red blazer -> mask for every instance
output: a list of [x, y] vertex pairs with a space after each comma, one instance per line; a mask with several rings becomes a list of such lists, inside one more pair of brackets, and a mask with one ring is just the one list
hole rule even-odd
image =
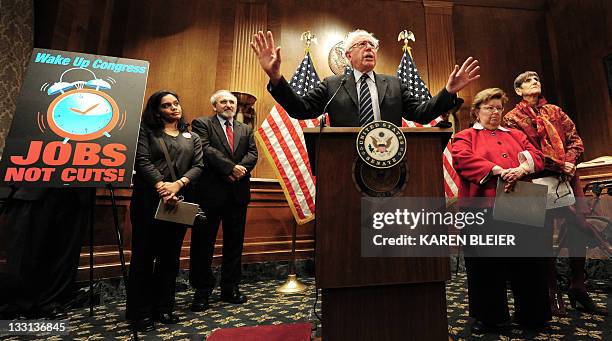
[[456, 134], [452, 144], [452, 153], [453, 165], [461, 179], [458, 198], [477, 197], [495, 197], [497, 178], [489, 175], [495, 165], [505, 168], [513, 168], [520, 165], [519, 157], [526, 159], [529, 163], [531, 173], [542, 170], [544, 166], [544, 158], [541, 152], [529, 142], [526, 135], [520, 131], [515, 129], [499, 128], [493, 131], [485, 129], [478, 123], [472, 128], [466, 129]]

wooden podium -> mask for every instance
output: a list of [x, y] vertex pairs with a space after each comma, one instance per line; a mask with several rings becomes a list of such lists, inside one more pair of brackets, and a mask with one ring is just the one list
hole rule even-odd
[[[448, 340], [445, 281], [450, 279], [450, 268], [448, 258], [361, 258], [360, 216], [362, 192], [356, 186], [353, 179], [353, 167], [357, 157], [356, 138], [360, 128], [343, 128], [325, 127], [319, 137], [319, 128], [308, 128], [304, 130], [311, 163], [314, 164], [316, 145], [320, 141], [317, 202], [316, 221], [316, 274], [317, 286], [322, 289], [322, 341], [393, 340]], [[405, 159], [408, 163], [409, 174], [406, 186], [395, 196], [429, 197], [444, 197], [442, 159], [443, 150], [452, 133], [452, 129], [430, 128], [401, 128], [406, 138], [407, 148]]]

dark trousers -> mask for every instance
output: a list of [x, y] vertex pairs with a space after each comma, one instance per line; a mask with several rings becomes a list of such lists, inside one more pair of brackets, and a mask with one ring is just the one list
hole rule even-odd
[[216, 281], [211, 268], [219, 224], [222, 223], [223, 230], [222, 262], [220, 287], [229, 289], [239, 285], [241, 277], [241, 258], [243, 247], [246, 219], [247, 205], [227, 205], [222, 207], [205, 208], [207, 213], [208, 221], [202, 226], [198, 226], [193, 229], [191, 237], [190, 266], [190, 283], [194, 288], [211, 292], [216, 285]]
[[[501, 246], [468, 246], [464, 248], [468, 285], [469, 309], [470, 316], [486, 324], [496, 324], [504, 322], [510, 319], [507, 295], [507, 283], [510, 283], [514, 299], [515, 317], [516, 322], [526, 326], [539, 326], [551, 319], [551, 314], [548, 291], [548, 268], [551, 240], [551, 231], [543, 227], [535, 227], [493, 220], [490, 212], [485, 219], [486, 223], [482, 227], [476, 226], [468, 227], [463, 232], [467, 234], [491, 234], [496, 235], [513, 234], [516, 238], [517, 248], [505, 248]], [[525, 258], [524, 255], [533, 255]]]
[[507, 281], [510, 282], [514, 298], [515, 318], [518, 323], [525, 325], [539, 325], [551, 319], [551, 315], [548, 292], [547, 279], [548, 258], [500, 258], [478, 257], [465, 257], [468, 281], [469, 311], [471, 317], [488, 324], [497, 324], [510, 319], [506, 289]]
[[37, 199], [32, 200], [12, 199], [7, 202], [1, 223], [6, 224], [9, 235], [8, 256], [8, 274], [1, 288], [3, 299], [0, 303], [9, 302], [20, 312], [36, 314], [52, 308], [52, 305], [63, 303], [70, 295], [76, 278], [83, 233], [88, 229], [90, 215], [94, 205], [95, 189], [87, 188], [61, 188], [57, 189], [40, 189], [45, 192]]
[[154, 214], [160, 199], [155, 191], [146, 189], [134, 189], [131, 203], [132, 241], [132, 252], [127, 290], [126, 315], [127, 320], [136, 320], [149, 317], [156, 313], [165, 313], [173, 311], [175, 300], [176, 277], [179, 271], [181, 248], [187, 227], [154, 219]]

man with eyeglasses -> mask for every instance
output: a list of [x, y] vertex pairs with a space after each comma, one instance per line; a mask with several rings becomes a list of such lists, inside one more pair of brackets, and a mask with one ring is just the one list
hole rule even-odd
[[[600, 315], [607, 315], [607, 309], [596, 305], [586, 292], [584, 267], [586, 256], [586, 242], [590, 237], [586, 226], [585, 213], [589, 212], [584, 202], [584, 195], [579, 180], [575, 177], [576, 165], [584, 150], [583, 142], [578, 134], [574, 123], [560, 107], [548, 103], [542, 95], [541, 83], [538, 74], [533, 71], [527, 71], [518, 75], [514, 82], [515, 93], [523, 99], [503, 117], [503, 124], [507, 127], [515, 128], [524, 132], [532, 144], [538, 148], [545, 155], [545, 170], [536, 175], [534, 182], [543, 182], [549, 186], [549, 197], [545, 224], [550, 227], [556, 218], [564, 218], [565, 226], [569, 226], [565, 240], [569, 242], [568, 248], [572, 273], [571, 285], [568, 294], [572, 306], [576, 308], [576, 301], [587, 312]], [[550, 261], [549, 286], [552, 314], [559, 316], [567, 316], [562, 295], [557, 291], [555, 258]], [[576, 207], [572, 207], [573, 200], [567, 201], [571, 196], [569, 186], [577, 198]]]
[[280, 47], [276, 46], [271, 31], [265, 33], [261, 31], [254, 35], [251, 46], [257, 57], [262, 68], [270, 78], [268, 90], [277, 102], [281, 104], [291, 117], [298, 119], [306, 119], [315, 118], [322, 114], [328, 101], [327, 111], [332, 126], [363, 126], [375, 120], [384, 120], [400, 126], [402, 117], [414, 121], [425, 123], [454, 107], [457, 100], [456, 93], [474, 80], [480, 78], [478, 61], [470, 56], [461, 66], [455, 65], [446, 85], [436, 96], [427, 101], [423, 101], [411, 96], [408, 88], [395, 76], [380, 74], [374, 72], [380, 42], [370, 33], [363, 30], [355, 30], [348, 34], [344, 42], [345, 55], [352, 68], [351, 72], [346, 75], [337, 75], [326, 78], [317, 86], [301, 97], [294, 92], [280, 72], [281, 58]]

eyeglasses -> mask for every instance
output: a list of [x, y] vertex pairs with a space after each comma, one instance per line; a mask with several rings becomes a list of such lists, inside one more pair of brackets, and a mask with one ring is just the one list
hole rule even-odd
[[377, 51], [379, 47], [378, 44], [376, 44], [370, 41], [361, 41], [352, 45], [349, 49], [350, 50], [356, 47], [360, 49], [365, 49], [363, 48], [369, 47], [376, 51]]
[[503, 113], [504, 109], [503, 107], [484, 106], [483, 106], [479, 108], [479, 109], [483, 111], [492, 113], [496, 111], [501, 113], [502, 111]]

